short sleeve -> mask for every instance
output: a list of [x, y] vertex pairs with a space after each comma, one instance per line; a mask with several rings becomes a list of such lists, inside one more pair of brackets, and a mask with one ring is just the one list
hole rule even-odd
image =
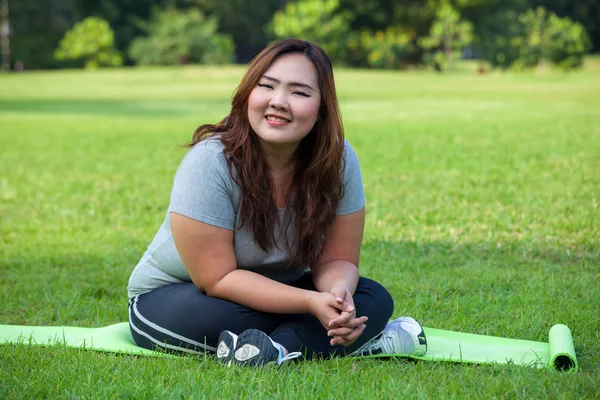
[[233, 186], [222, 149], [216, 140], [207, 139], [198, 143], [188, 151], [181, 163], [175, 175], [169, 208], [168, 210], [207, 224], [227, 229], [234, 230], [235, 222], [235, 213], [232, 201]]
[[359, 162], [358, 158], [354, 150], [346, 140], [345, 145], [342, 176], [344, 185], [344, 193], [335, 215], [347, 215], [358, 211], [364, 207], [366, 202]]

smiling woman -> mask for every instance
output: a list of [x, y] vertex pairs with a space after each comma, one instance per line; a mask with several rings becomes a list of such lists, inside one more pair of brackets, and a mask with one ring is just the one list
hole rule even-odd
[[318, 78], [316, 69], [310, 59], [302, 54], [292, 53], [280, 56], [267, 70], [251, 93], [248, 100], [248, 117], [251, 127], [257, 136], [271, 166], [275, 170], [285, 169], [287, 165], [277, 165], [277, 161], [292, 159], [293, 154], [302, 139], [308, 135], [317, 121], [322, 96], [318, 90]]
[[147, 348], [161, 348], [190, 353], [215, 352], [221, 362], [247, 365], [280, 364], [290, 359], [339, 356], [357, 353], [425, 354], [426, 342], [422, 329], [413, 318], [404, 317], [388, 325], [394, 303], [386, 289], [376, 282], [359, 276], [358, 265], [364, 226], [365, 197], [358, 160], [351, 146], [345, 141], [339, 113], [332, 67], [327, 55], [316, 45], [300, 40], [284, 40], [266, 48], [252, 62], [233, 98], [231, 112], [220, 123], [202, 125], [196, 131], [175, 177], [169, 206], [163, 224], [131, 275], [128, 288], [131, 332], [138, 345]]

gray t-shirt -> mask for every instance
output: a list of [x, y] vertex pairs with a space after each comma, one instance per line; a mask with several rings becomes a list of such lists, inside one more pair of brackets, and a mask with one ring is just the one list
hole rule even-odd
[[[282, 230], [275, 232], [277, 247], [266, 253], [256, 243], [252, 235], [245, 226], [239, 230], [240, 220], [241, 190], [231, 177], [227, 166], [222, 143], [216, 138], [209, 138], [198, 143], [189, 150], [183, 159], [175, 175], [170, 202], [165, 218], [156, 235], [131, 274], [128, 286], [128, 297], [139, 295], [169, 284], [192, 281], [177, 251], [170, 228], [169, 212], [174, 212], [204, 223], [234, 231], [234, 248], [238, 268], [252, 271], [283, 283], [290, 283], [296, 280], [306, 271], [306, 267], [301, 265], [290, 265], [290, 258], [285, 248]], [[349, 144], [345, 142], [343, 177], [344, 187], [344, 195], [339, 204], [336, 215], [344, 215], [354, 213], [365, 206], [365, 198], [359, 163], [356, 154]], [[285, 210], [279, 209], [280, 226], [287, 226]]]

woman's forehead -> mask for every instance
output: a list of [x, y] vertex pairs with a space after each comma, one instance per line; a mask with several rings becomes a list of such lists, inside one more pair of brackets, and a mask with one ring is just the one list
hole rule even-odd
[[263, 75], [277, 80], [288, 85], [291, 82], [306, 84], [314, 88], [318, 88], [318, 78], [317, 71], [313, 63], [306, 55], [299, 53], [288, 53], [280, 56], [276, 58]]

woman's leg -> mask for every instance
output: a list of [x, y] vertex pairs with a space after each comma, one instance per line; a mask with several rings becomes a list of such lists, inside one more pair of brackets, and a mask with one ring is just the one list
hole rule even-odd
[[[368, 341], [383, 331], [393, 312], [394, 305], [392, 297], [386, 289], [378, 283], [367, 278], [360, 277], [356, 291], [353, 297], [356, 308], [356, 316], [368, 316], [365, 330], [355, 343], [348, 347], [338, 346], [331, 346], [329, 342], [331, 338], [327, 336], [327, 332], [315, 316], [308, 314], [287, 315], [281, 324], [271, 332], [270, 337], [290, 351], [300, 351], [304, 353], [306, 358], [340, 356], [348, 354], [358, 349]], [[312, 282], [312, 274], [308, 273], [291, 285], [310, 290], [316, 290]]]
[[215, 352], [219, 335], [225, 329], [237, 334], [251, 327], [269, 333], [281, 323], [281, 316], [256, 311], [235, 303], [224, 300], [206, 296], [195, 287], [192, 282], [169, 285], [129, 299], [129, 317], [131, 333], [137, 345], [149, 349], [159, 348], [190, 353], [202, 353], [206, 351]]

